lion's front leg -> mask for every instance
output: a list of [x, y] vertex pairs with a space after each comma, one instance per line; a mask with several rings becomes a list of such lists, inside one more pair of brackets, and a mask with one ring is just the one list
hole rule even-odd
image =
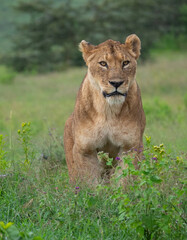
[[79, 147], [75, 145], [73, 149], [73, 157], [75, 165], [74, 166], [75, 168], [73, 172], [75, 173], [73, 177], [75, 183], [76, 182], [82, 182], [87, 184], [87, 183], [92, 185], [94, 184], [98, 184], [100, 180], [101, 176], [101, 171], [99, 163], [97, 156], [97, 152], [93, 150], [87, 151], [89, 150], [84, 150]]

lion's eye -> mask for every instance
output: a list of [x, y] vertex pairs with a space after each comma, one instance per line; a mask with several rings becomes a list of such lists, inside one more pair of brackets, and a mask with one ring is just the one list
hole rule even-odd
[[127, 66], [130, 62], [131, 61], [125, 60], [127, 61], [123, 61], [122, 66], [123, 67]]
[[104, 61], [99, 62], [100, 65], [104, 67], [107, 67], [108, 66], [106, 62]]

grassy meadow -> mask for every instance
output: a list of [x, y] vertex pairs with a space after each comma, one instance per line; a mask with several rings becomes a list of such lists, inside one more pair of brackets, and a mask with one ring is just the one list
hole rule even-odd
[[[96, 189], [83, 189], [79, 186], [69, 186], [68, 177], [63, 148], [63, 129], [66, 120], [73, 110], [77, 92], [81, 82], [86, 72], [86, 68], [70, 68], [64, 71], [46, 74], [18, 74], [11, 83], [1, 82], [1, 71], [0, 75], [0, 135], [4, 135], [0, 139], [0, 221], [5, 222], [0, 224], [0, 239], [61, 239], [159, 239], [185, 239], [185, 230], [186, 224], [185, 213], [184, 180], [185, 171], [184, 164], [186, 157], [187, 129], [187, 89], [186, 54], [178, 52], [169, 53], [153, 53], [150, 61], [138, 66], [136, 79], [141, 89], [143, 103], [147, 121], [145, 136], [151, 136], [151, 144], [149, 137], [145, 138], [145, 158], [140, 172], [135, 171], [126, 158], [130, 172], [124, 172], [122, 177], [129, 177], [129, 186], [125, 191], [120, 187], [99, 185]], [[133, 175], [138, 176], [139, 181], [131, 182]], [[6, 228], [6, 223], [13, 222], [12, 226]], [[148, 161], [155, 158], [156, 162]]]

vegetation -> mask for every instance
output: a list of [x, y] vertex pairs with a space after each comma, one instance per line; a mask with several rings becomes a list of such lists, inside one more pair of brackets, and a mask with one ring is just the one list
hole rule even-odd
[[109, 38], [123, 42], [126, 36], [132, 33], [136, 33], [141, 38], [143, 50], [142, 59], [147, 57], [151, 48], [156, 45], [162, 46], [162, 37], [167, 42], [166, 46], [173, 42], [172, 47], [185, 49], [187, 36], [186, 27], [187, 6], [185, 0], [156, 0], [133, 0], [135, 1], [121, 0], [116, 1], [108, 0], [95, 1], [91, 0], [77, 2], [73, 0], [56, 1], [36, 0], [34, 1], [22, 1], [17, 4], [17, 9], [24, 20], [18, 23], [18, 30], [14, 37], [14, 46], [11, 52], [2, 58], [3, 62], [14, 67], [18, 71], [48, 71], [64, 69], [68, 65], [79, 65], [83, 64], [81, 55], [77, 50], [78, 43], [83, 39], [96, 44], [104, 41]]
[[[186, 74], [187, 5], [185, 0], [135, 0], [131, 1], [121, 0], [117, 1], [107, 0], [79, 0], [37, 0], [31, 1], [27, 0], [1, 1], [0, 12], [0, 110], [1, 114], [0, 123], [0, 240], [49, 240], [54, 239], [79, 240], [100, 239], [149, 240], [166, 239], [181, 240], [186, 239], [186, 200], [185, 195], [186, 187], [185, 170], [186, 172], [187, 112]], [[68, 67], [83, 64], [81, 53], [77, 51], [77, 45], [83, 39], [97, 44], [109, 38], [123, 42], [126, 36], [134, 32], [142, 39], [142, 60], [149, 56], [150, 60], [138, 65], [137, 76], [137, 81], [141, 89], [145, 113], [147, 122], [144, 143], [143, 158], [138, 170], [134, 169], [131, 158], [125, 154], [119, 161], [124, 161], [127, 167], [119, 176], [118, 168], [110, 184], [106, 185], [101, 184], [91, 189], [87, 186], [70, 186], [63, 148], [63, 132], [65, 121], [72, 111], [74, 106], [76, 94], [86, 71], [83, 67]], [[106, 164], [112, 166], [113, 159], [108, 158], [106, 153], [101, 152], [100, 157], [106, 158]], [[125, 179], [127, 184], [124, 188], [117, 183]], [[60, 71], [46, 74], [38, 73], [55, 70]], [[14, 70], [22, 72], [18, 74]]]
[[[67, 170], [63, 149], [62, 135], [65, 121], [72, 111], [74, 105], [76, 93], [85, 73], [86, 68], [70, 68], [63, 72], [38, 75], [33, 71], [33, 75], [19, 74], [11, 84], [0, 83], [0, 111], [2, 115], [0, 122], [0, 227], [0, 239], [39, 239], [120, 239], [172, 239], [181, 240], [185, 239], [186, 215], [185, 183], [187, 127], [186, 122], [187, 115], [186, 108], [186, 58], [185, 53], [165, 53], [161, 55], [153, 52], [154, 61], [139, 66], [137, 72], [137, 80], [141, 88], [144, 108], [146, 113], [147, 123], [145, 136], [143, 158], [139, 170], [135, 170], [131, 159], [126, 155], [118, 161], [124, 161], [129, 167], [122, 172], [121, 176], [115, 175], [110, 185], [98, 185], [94, 190], [80, 185], [73, 186], [69, 185]], [[124, 189], [118, 185], [118, 181], [125, 178], [128, 183]], [[112, 159], [108, 159], [106, 164], [112, 165]]]
[[0, 83], [8, 84], [12, 83], [16, 75], [16, 72], [10, 68], [6, 67], [8, 66], [1, 65], [0, 68]]
[[0, 222], [0, 239], [4, 239], [3, 240], [7, 239], [16, 240], [20, 239], [24, 240], [22, 239], [29, 240], [42, 240], [42, 238], [40, 237], [33, 237], [34, 234], [31, 232], [27, 233], [29, 234], [23, 232], [19, 232], [15, 225], [11, 222], [10, 222], [5, 225], [5, 223], [4, 222]]
[[[151, 143], [151, 138], [146, 136], [146, 146], [144, 152], [144, 158], [140, 164], [139, 170], [135, 170], [132, 160], [129, 156], [125, 156], [118, 161], [123, 161], [128, 166], [127, 169], [123, 170], [121, 175], [113, 178], [114, 184], [108, 186], [98, 185], [94, 190], [77, 185], [73, 188], [67, 184], [67, 175], [61, 162], [54, 165], [36, 160], [29, 165], [25, 162], [20, 162], [9, 175], [5, 176], [1, 186], [1, 193], [2, 209], [1, 218], [15, 221], [21, 230], [26, 226], [28, 230], [32, 229], [35, 233], [40, 235], [45, 239], [136, 239], [184, 239], [186, 226], [185, 205], [186, 207], [185, 192], [184, 167], [183, 156], [174, 157], [168, 153], [164, 145], [154, 146]], [[38, 237], [31, 238], [32, 234], [21, 233], [15, 228], [8, 231], [5, 225], [1, 223], [2, 236], [14, 236], [9, 239], [42, 239]], [[122, 178], [126, 179], [126, 185], [125, 189], [117, 184]], [[112, 165], [111, 159], [108, 159], [108, 165]], [[8, 215], [6, 205], [8, 202]], [[26, 164], [26, 168], [22, 167]]]

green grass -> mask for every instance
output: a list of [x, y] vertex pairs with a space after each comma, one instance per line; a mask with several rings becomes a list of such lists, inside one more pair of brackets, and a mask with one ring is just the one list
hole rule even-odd
[[[73, 109], [77, 91], [86, 72], [86, 68], [72, 68], [62, 72], [43, 75], [17, 75], [12, 84], [0, 84], [0, 133], [5, 137], [0, 142], [0, 220], [5, 223], [14, 222], [20, 232], [28, 233], [32, 231], [35, 236], [40, 236], [44, 239], [108, 239], [184, 239], [185, 219], [184, 182], [184, 162], [186, 155], [187, 129], [186, 121], [187, 117], [186, 92], [186, 55], [182, 53], [169, 53], [161, 55], [155, 55], [154, 60], [138, 67], [137, 74], [137, 80], [141, 88], [143, 103], [147, 119], [146, 134], [151, 136], [153, 146], [164, 142], [165, 154], [160, 154], [157, 148], [150, 146], [145, 152], [145, 157], [149, 160], [156, 154], [159, 161], [151, 163], [154, 167], [150, 166], [150, 161], [145, 161], [140, 172], [136, 172], [128, 161], [131, 179], [135, 174], [139, 180], [135, 183], [130, 182], [129, 187], [125, 192], [114, 184], [114, 186], [100, 186], [95, 190], [87, 188], [81, 188], [76, 191], [75, 186], [69, 186], [62, 141], [64, 124]], [[31, 125], [21, 125], [22, 122], [31, 122]], [[26, 237], [22, 239], [34, 239]]]
[[154, 59], [152, 63], [148, 63], [138, 68], [137, 79], [138, 82], [142, 91], [142, 95], [143, 103], [146, 114], [147, 124], [146, 129], [146, 133], [152, 136], [155, 142], [155, 143], [162, 142], [166, 143], [168, 147], [175, 151], [186, 151], [187, 133], [187, 123], [186, 125], [187, 114], [185, 102], [185, 98], [187, 90], [186, 81], [187, 77], [186, 66], [186, 61], [187, 57], [186, 53], [179, 53], [166, 53], [162, 55], [154, 54]]

